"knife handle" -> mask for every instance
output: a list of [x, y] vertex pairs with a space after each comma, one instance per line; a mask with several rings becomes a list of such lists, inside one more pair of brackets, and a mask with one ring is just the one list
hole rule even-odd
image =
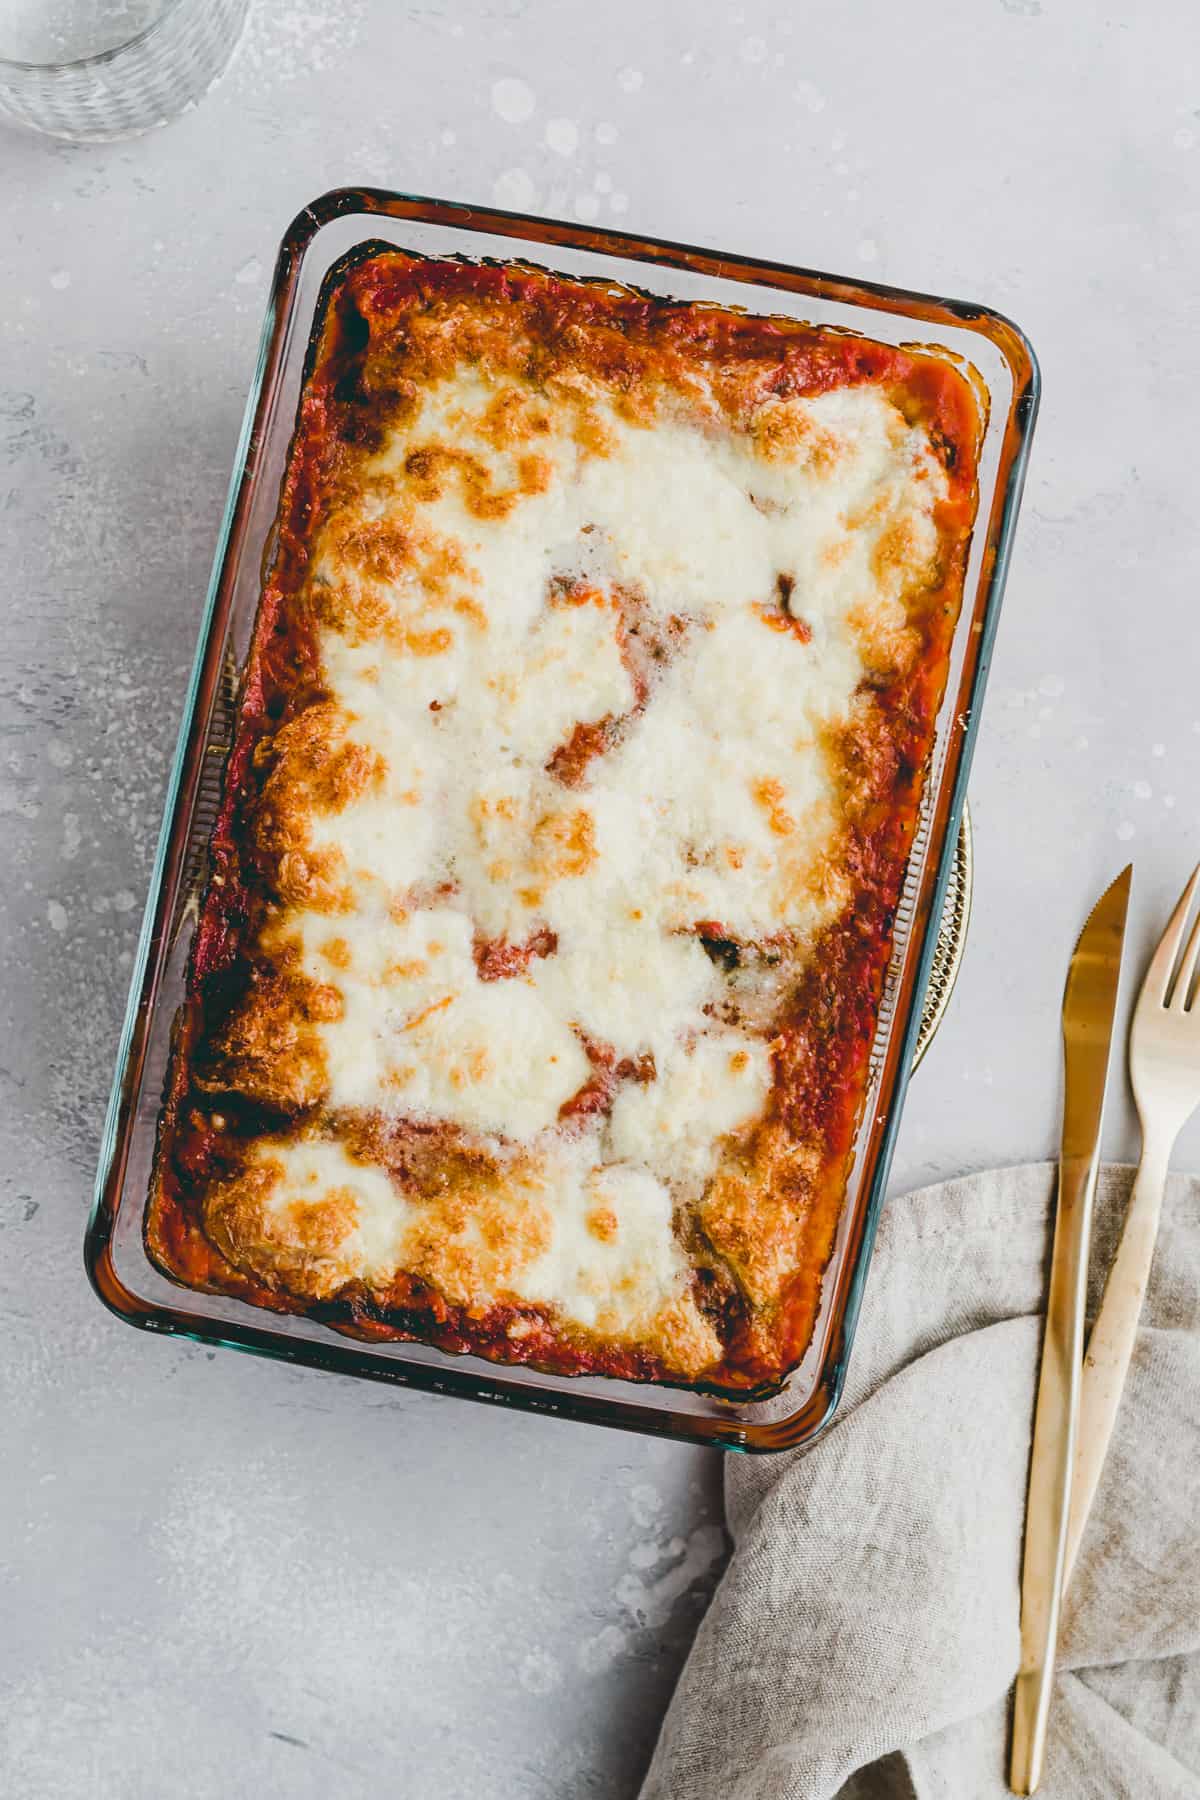
[[1015, 1693], [1010, 1788], [1018, 1795], [1032, 1795], [1040, 1782], [1053, 1681], [1064, 1578], [1072, 1476], [1075, 1453], [1085, 1312], [1088, 1250], [1097, 1171], [1097, 1156], [1063, 1158], [1060, 1167], [1047, 1315], [1036, 1404], [1026, 1521], [1021, 1598], [1021, 1660]]
[[1171, 1140], [1152, 1130], [1146, 1134], [1121, 1236], [1088, 1341], [1081, 1379], [1078, 1440], [1073, 1479], [1064, 1590], [1070, 1581], [1107, 1454], [1137, 1338], [1139, 1319], [1153, 1261], [1171, 1148]]

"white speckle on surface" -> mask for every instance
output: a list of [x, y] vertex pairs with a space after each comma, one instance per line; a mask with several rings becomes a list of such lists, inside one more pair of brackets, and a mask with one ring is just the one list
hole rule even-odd
[[878, 259], [878, 244], [873, 238], [865, 238], [859, 242], [857, 249], [860, 260], [864, 262], [872, 262]]
[[557, 154], [568, 157], [574, 155], [578, 147], [579, 133], [576, 123], [569, 118], [556, 118], [548, 121], [545, 131], [545, 140], [549, 148]]
[[618, 84], [625, 93], [632, 94], [640, 90], [644, 82], [643, 72], [633, 67], [624, 67], [619, 72], [617, 78]]
[[367, 0], [308, 0], [304, 6], [273, 5], [251, 6], [247, 27], [233, 72], [246, 71], [259, 82], [287, 83], [332, 73], [357, 44]]
[[1157, 742], [1152, 746], [1151, 753], [1155, 758], [1163, 758], [1166, 754], [1166, 745], [1160, 742]]
[[628, 1640], [625, 1632], [615, 1625], [610, 1624], [581, 1644], [577, 1653], [577, 1662], [584, 1674], [595, 1675], [603, 1673], [625, 1652]]
[[48, 746], [47, 752], [48, 758], [52, 765], [61, 770], [70, 769], [74, 760], [74, 754], [69, 745], [57, 739], [53, 739]]
[[610, 146], [616, 143], [618, 136], [617, 126], [609, 121], [601, 121], [595, 128], [594, 136], [597, 143], [602, 146]]
[[1053, 708], [1048, 705], [1044, 705], [1038, 708], [1038, 719], [1044, 722], [1050, 720], [1053, 716]]
[[845, 149], [848, 141], [847, 134], [843, 131], [839, 130], [833, 135], [830, 145], [831, 150], [835, 155]]
[[562, 1675], [557, 1663], [546, 1652], [539, 1650], [527, 1654], [522, 1660], [518, 1674], [520, 1685], [529, 1693], [539, 1696], [547, 1695], [561, 1685]]
[[695, 53], [692, 49], [683, 53], [680, 58], [681, 64], [685, 66], [691, 66], [695, 60]]
[[764, 40], [758, 36], [748, 36], [741, 44], [739, 53], [742, 61], [752, 66], [764, 62], [767, 52], [767, 46]]
[[238, 284], [251, 285], [259, 281], [263, 272], [262, 264], [257, 256], [251, 256], [237, 271], [234, 278]]
[[1038, 691], [1047, 698], [1057, 698], [1062, 696], [1065, 690], [1066, 683], [1063, 677], [1057, 674], [1047, 674], [1040, 679], [1038, 686]]
[[644, 1582], [633, 1572], [626, 1573], [617, 1584], [616, 1597], [639, 1625], [654, 1629], [664, 1624], [676, 1603], [696, 1581], [702, 1578], [725, 1553], [725, 1537], [720, 1525], [701, 1525], [691, 1532], [677, 1561], [656, 1580]]
[[635, 1522], [642, 1527], [648, 1527], [652, 1525], [662, 1510], [662, 1501], [659, 1492], [651, 1485], [643, 1483], [633, 1486], [629, 1496], [629, 1511]]
[[817, 114], [824, 110], [826, 103], [825, 97], [811, 81], [801, 80], [796, 87], [796, 96], [811, 114]]
[[598, 193], [607, 194], [612, 191], [613, 183], [611, 175], [602, 170], [595, 175], [593, 186]]
[[1167, 794], [1163, 796], [1163, 807], [1169, 810], [1174, 808], [1176, 804], [1176, 798], [1174, 794]]
[[1151, 784], [1144, 780], [1137, 780], [1131, 786], [1131, 791], [1138, 800], [1146, 800], [1152, 797], [1152, 789]]
[[609, 204], [612, 211], [617, 214], [624, 213], [628, 207], [628, 197], [624, 192], [614, 191], [610, 197]]
[[1121, 820], [1116, 827], [1116, 837], [1122, 841], [1129, 841], [1136, 835], [1136, 829], [1133, 823], [1127, 820]]
[[529, 120], [535, 109], [535, 95], [530, 85], [518, 77], [504, 77], [494, 82], [491, 91], [492, 108], [498, 117], [509, 124], [519, 124]]
[[1074, 741], [1074, 748], [1078, 751], [1085, 751], [1089, 746], [1089, 740], [1087, 736], [1083, 734], [1079, 734]]
[[68, 922], [68, 914], [62, 903], [52, 898], [47, 904], [47, 918], [50, 925], [53, 930], [60, 933], [66, 930]]
[[116, 912], [123, 913], [133, 910], [136, 904], [136, 897], [133, 892], [127, 889], [119, 889], [113, 897], [113, 907]]
[[521, 211], [533, 206], [536, 191], [531, 177], [523, 168], [515, 167], [505, 171], [497, 177], [493, 184], [493, 197], [497, 205], [508, 210]]
[[54, 271], [49, 278], [49, 283], [52, 288], [58, 291], [66, 290], [71, 284], [71, 277], [68, 271], [60, 268]]
[[1196, 144], [1196, 133], [1189, 127], [1180, 127], [1173, 134], [1172, 142], [1176, 148], [1185, 151], [1191, 150]]
[[82, 840], [79, 819], [75, 813], [68, 811], [63, 814], [62, 822], [63, 832], [61, 848], [61, 854], [64, 860], [73, 860], [78, 853]]
[[599, 210], [599, 200], [594, 193], [583, 192], [576, 195], [573, 204], [573, 209], [577, 217], [585, 221], [592, 221], [597, 217]]
[[453, 147], [457, 141], [457, 134], [452, 128], [446, 128], [441, 131], [439, 140], [442, 147], [447, 148]]

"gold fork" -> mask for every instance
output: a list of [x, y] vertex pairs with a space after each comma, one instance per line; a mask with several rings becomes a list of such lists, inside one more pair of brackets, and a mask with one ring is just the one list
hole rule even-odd
[[1200, 915], [1179, 955], [1200, 876], [1199, 866], [1187, 885], [1148, 968], [1134, 1012], [1129, 1047], [1130, 1076], [1143, 1132], [1143, 1148], [1118, 1249], [1111, 1268], [1084, 1359], [1063, 1588], [1069, 1582], [1108, 1448], [1135, 1342], [1140, 1311], [1151, 1268], [1170, 1154], [1181, 1129], [1200, 1102], [1200, 995], [1189, 1005], [1200, 948]]

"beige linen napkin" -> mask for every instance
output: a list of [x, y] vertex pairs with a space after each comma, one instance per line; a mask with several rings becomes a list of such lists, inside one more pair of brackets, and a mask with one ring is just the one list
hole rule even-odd
[[[1018, 1662], [1020, 1552], [1035, 1379], [1052, 1223], [1053, 1167], [1041, 1164], [964, 1178], [887, 1203], [842, 1407], [832, 1428], [806, 1453], [727, 1460], [726, 1501], [735, 1552], [685, 1667], [641, 1797], [645, 1800], [988, 1800], [1005, 1794], [1008, 1693]], [[1171, 1177], [1135, 1361], [1068, 1601], [1043, 1792], [1049, 1800], [1196, 1800], [1200, 1793], [1200, 1179]], [[1093, 1245], [1094, 1309], [1129, 1191], [1129, 1170], [1103, 1171]]]

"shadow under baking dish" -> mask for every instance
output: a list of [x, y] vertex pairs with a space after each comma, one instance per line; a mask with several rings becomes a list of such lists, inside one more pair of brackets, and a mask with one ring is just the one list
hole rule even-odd
[[[1016, 327], [986, 308], [660, 241], [374, 190], [332, 192], [304, 209], [281, 245], [219, 540], [132, 980], [85, 1246], [87, 1272], [104, 1303], [133, 1325], [348, 1374], [733, 1449], [768, 1452], [804, 1443], [828, 1422], [840, 1396], [909, 1075], [918, 1049], [941, 921], [966, 921], [950, 879], [964, 855], [960, 833], [967, 779], [1038, 401], [1039, 377], [1033, 350]], [[250, 638], [320, 289], [329, 267], [367, 238], [430, 256], [534, 262], [572, 276], [608, 279], [670, 297], [802, 319], [896, 344], [918, 343], [972, 368], [987, 396], [988, 418], [980, 456], [980, 503], [920, 823], [901, 900], [852, 1170], [812, 1342], [802, 1362], [778, 1391], [766, 1398], [729, 1398], [694, 1389], [548, 1374], [410, 1343], [360, 1344], [310, 1318], [270, 1314], [234, 1298], [185, 1291], [155, 1270], [144, 1250], [142, 1224], [174, 1017], [183, 995], [205, 843], [214, 815], [230, 708], [229, 670], [240, 665]], [[942, 983], [955, 964], [942, 950]]]

